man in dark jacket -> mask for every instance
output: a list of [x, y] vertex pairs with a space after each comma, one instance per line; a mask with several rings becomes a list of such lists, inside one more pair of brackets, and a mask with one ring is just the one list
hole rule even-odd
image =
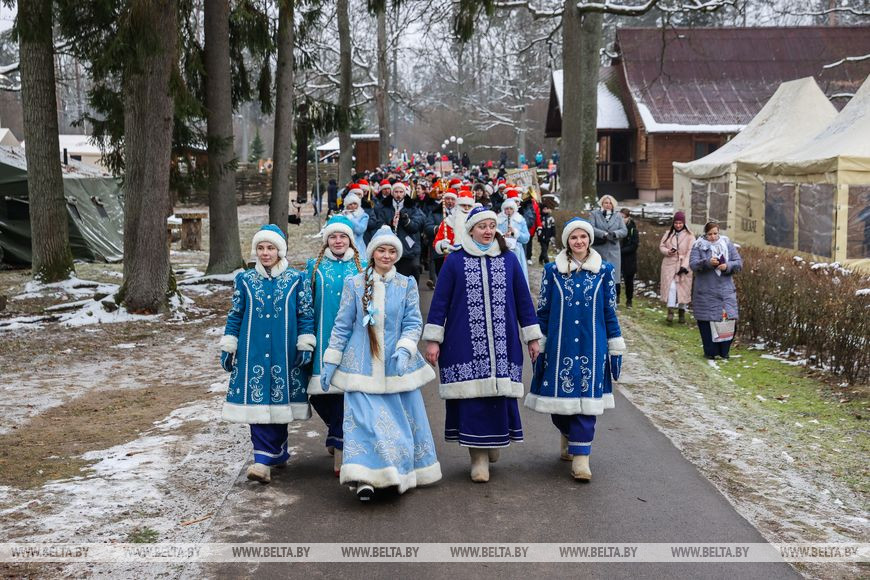
[[337, 202], [338, 196], [338, 190], [337, 183], [335, 179], [330, 179], [328, 183], [327, 191], [328, 207], [328, 211], [333, 212], [337, 212], [338, 210]]
[[370, 224], [375, 221], [375, 231], [384, 225], [390, 226], [403, 245], [402, 258], [396, 262], [396, 270], [401, 274], [412, 277], [419, 282], [420, 270], [420, 259], [422, 243], [421, 238], [421, 233], [424, 227], [424, 214], [416, 207], [416, 203], [408, 194], [407, 186], [397, 181], [392, 188], [392, 195], [381, 200], [374, 210], [373, 219], [370, 219]]
[[[638, 229], [630, 214], [629, 208], [621, 208], [621, 212], [629, 234], [624, 238], [620, 240], [621, 250], [621, 267], [625, 290], [626, 298], [626, 307], [632, 307], [634, 278], [637, 270], [637, 252], [639, 244], [639, 236]], [[617, 302], [619, 302], [620, 285], [617, 283]]]

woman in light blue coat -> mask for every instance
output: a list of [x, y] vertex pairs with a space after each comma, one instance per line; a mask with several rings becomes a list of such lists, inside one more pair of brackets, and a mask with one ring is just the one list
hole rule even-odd
[[508, 198], [502, 203], [501, 210], [497, 219], [497, 229], [503, 236], [509, 250], [515, 254], [520, 263], [522, 271], [527, 283], [528, 281], [528, 272], [526, 259], [525, 246], [530, 240], [530, 235], [526, 221], [518, 212], [518, 207], [516, 198]]
[[433, 369], [426, 364], [416, 347], [423, 327], [417, 285], [413, 278], [397, 274], [394, 264], [402, 255], [402, 245], [389, 226], [383, 226], [373, 237], [367, 248], [369, 264], [364, 273], [346, 279], [339, 310], [321, 371], [321, 387], [327, 391], [332, 384], [345, 392], [343, 463], [340, 470], [340, 482], [356, 485], [359, 500], [366, 501], [373, 496], [375, 488], [397, 487], [400, 493], [417, 486], [437, 482], [442, 476], [420, 388], [436, 377]]
[[224, 420], [250, 424], [255, 461], [247, 470], [248, 479], [268, 483], [272, 466], [285, 464], [290, 456], [287, 445], [289, 421], [310, 418], [305, 370], [311, 363], [315, 340], [313, 332], [313, 315], [309, 280], [302, 272], [289, 268], [286, 258], [287, 245], [282, 230], [271, 224], [260, 229], [253, 238], [252, 251], [258, 256], [255, 267], [236, 275], [232, 304], [221, 342], [221, 366], [231, 374], [222, 414]]
[[369, 216], [361, 206], [361, 200], [362, 190], [354, 187], [343, 200], [343, 210], [342, 215], [350, 221], [354, 236], [354, 241], [355, 247], [361, 251], [365, 249], [366, 245], [364, 239], [364, 235], [368, 229], [369, 221]]
[[363, 271], [366, 263], [360, 260], [357, 249], [354, 245], [354, 234], [351, 223], [346, 217], [338, 215], [330, 219], [321, 232], [323, 243], [318, 257], [309, 259], [307, 265], [307, 277], [310, 281], [314, 306], [314, 322], [316, 341], [312, 366], [312, 375], [308, 385], [309, 400], [317, 413], [324, 421], [328, 430], [326, 441], [327, 450], [334, 455], [334, 470], [337, 477], [342, 462], [344, 401], [343, 392], [333, 385], [325, 394], [321, 391], [320, 378], [323, 355], [328, 346], [335, 319], [338, 312], [345, 279]]

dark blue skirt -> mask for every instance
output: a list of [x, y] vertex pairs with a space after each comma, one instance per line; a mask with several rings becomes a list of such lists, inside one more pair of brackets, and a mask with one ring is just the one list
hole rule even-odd
[[446, 399], [445, 441], [458, 441], [461, 446], [481, 448], [508, 447], [512, 441], [523, 441], [523, 433], [517, 398], [502, 397], [484, 397], [467, 399]]

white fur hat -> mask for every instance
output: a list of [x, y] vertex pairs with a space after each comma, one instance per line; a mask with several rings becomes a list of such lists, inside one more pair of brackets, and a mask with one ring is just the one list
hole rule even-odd
[[354, 235], [351, 223], [349, 219], [341, 215], [338, 215], [331, 218], [325, 225], [321, 231], [322, 239], [324, 243], [328, 240], [329, 236], [334, 233], [341, 233], [346, 235], [352, 242], [354, 239]]
[[345, 196], [343, 201], [343, 205], [345, 208], [352, 203], [361, 204], [361, 200], [358, 194], [354, 193], [354, 191], [362, 191], [360, 190], [353, 190]]
[[481, 205], [478, 205], [468, 213], [465, 223], [465, 228], [468, 233], [475, 225], [480, 222], [488, 219], [497, 220], [497, 215], [493, 211], [488, 209]]
[[590, 222], [580, 217], [575, 217], [568, 221], [565, 225], [563, 229], [561, 238], [562, 240], [563, 247], [568, 247], [568, 240], [572, 232], [578, 229], [582, 229], [588, 233], [590, 247], [594, 240], [594, 230]]
[[261, 242], [268, 242], [274, 245], [278, 250], [278, 254], [280, 258], [286, 258], [287, 244], [285, 236], [278, 226], [273, 224], [269, 224], [263, 226], [254, 236], [252, 240], [252, 254], [256, 255], [257, 249], [257, 245]]
[[386, 245], [391, 245], [397, 250], [397, 260], [402, 258], [403, 251], [402, 244], [398, 237], [393, 232], [389, 225], [383, 225], [375, 233], [366, 247], [366, 254], [370, 262], [374, 252], [379, 246]]
[[515, 211], [518, 209], [518, 206], [515, 198], [511, 198], [506, 200], [502, 203], [501, 208], [503, 210], [508, 207], [512, 207]]

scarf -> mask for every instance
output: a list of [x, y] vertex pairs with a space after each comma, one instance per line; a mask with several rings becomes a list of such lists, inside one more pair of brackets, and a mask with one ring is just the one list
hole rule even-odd
[[494, 242], [490, 242], [489, 244], [483, 244], [479, 243], [475, 240], [471, 239], [479, 249], [483, 252], [485, 252], [491, 248]]

